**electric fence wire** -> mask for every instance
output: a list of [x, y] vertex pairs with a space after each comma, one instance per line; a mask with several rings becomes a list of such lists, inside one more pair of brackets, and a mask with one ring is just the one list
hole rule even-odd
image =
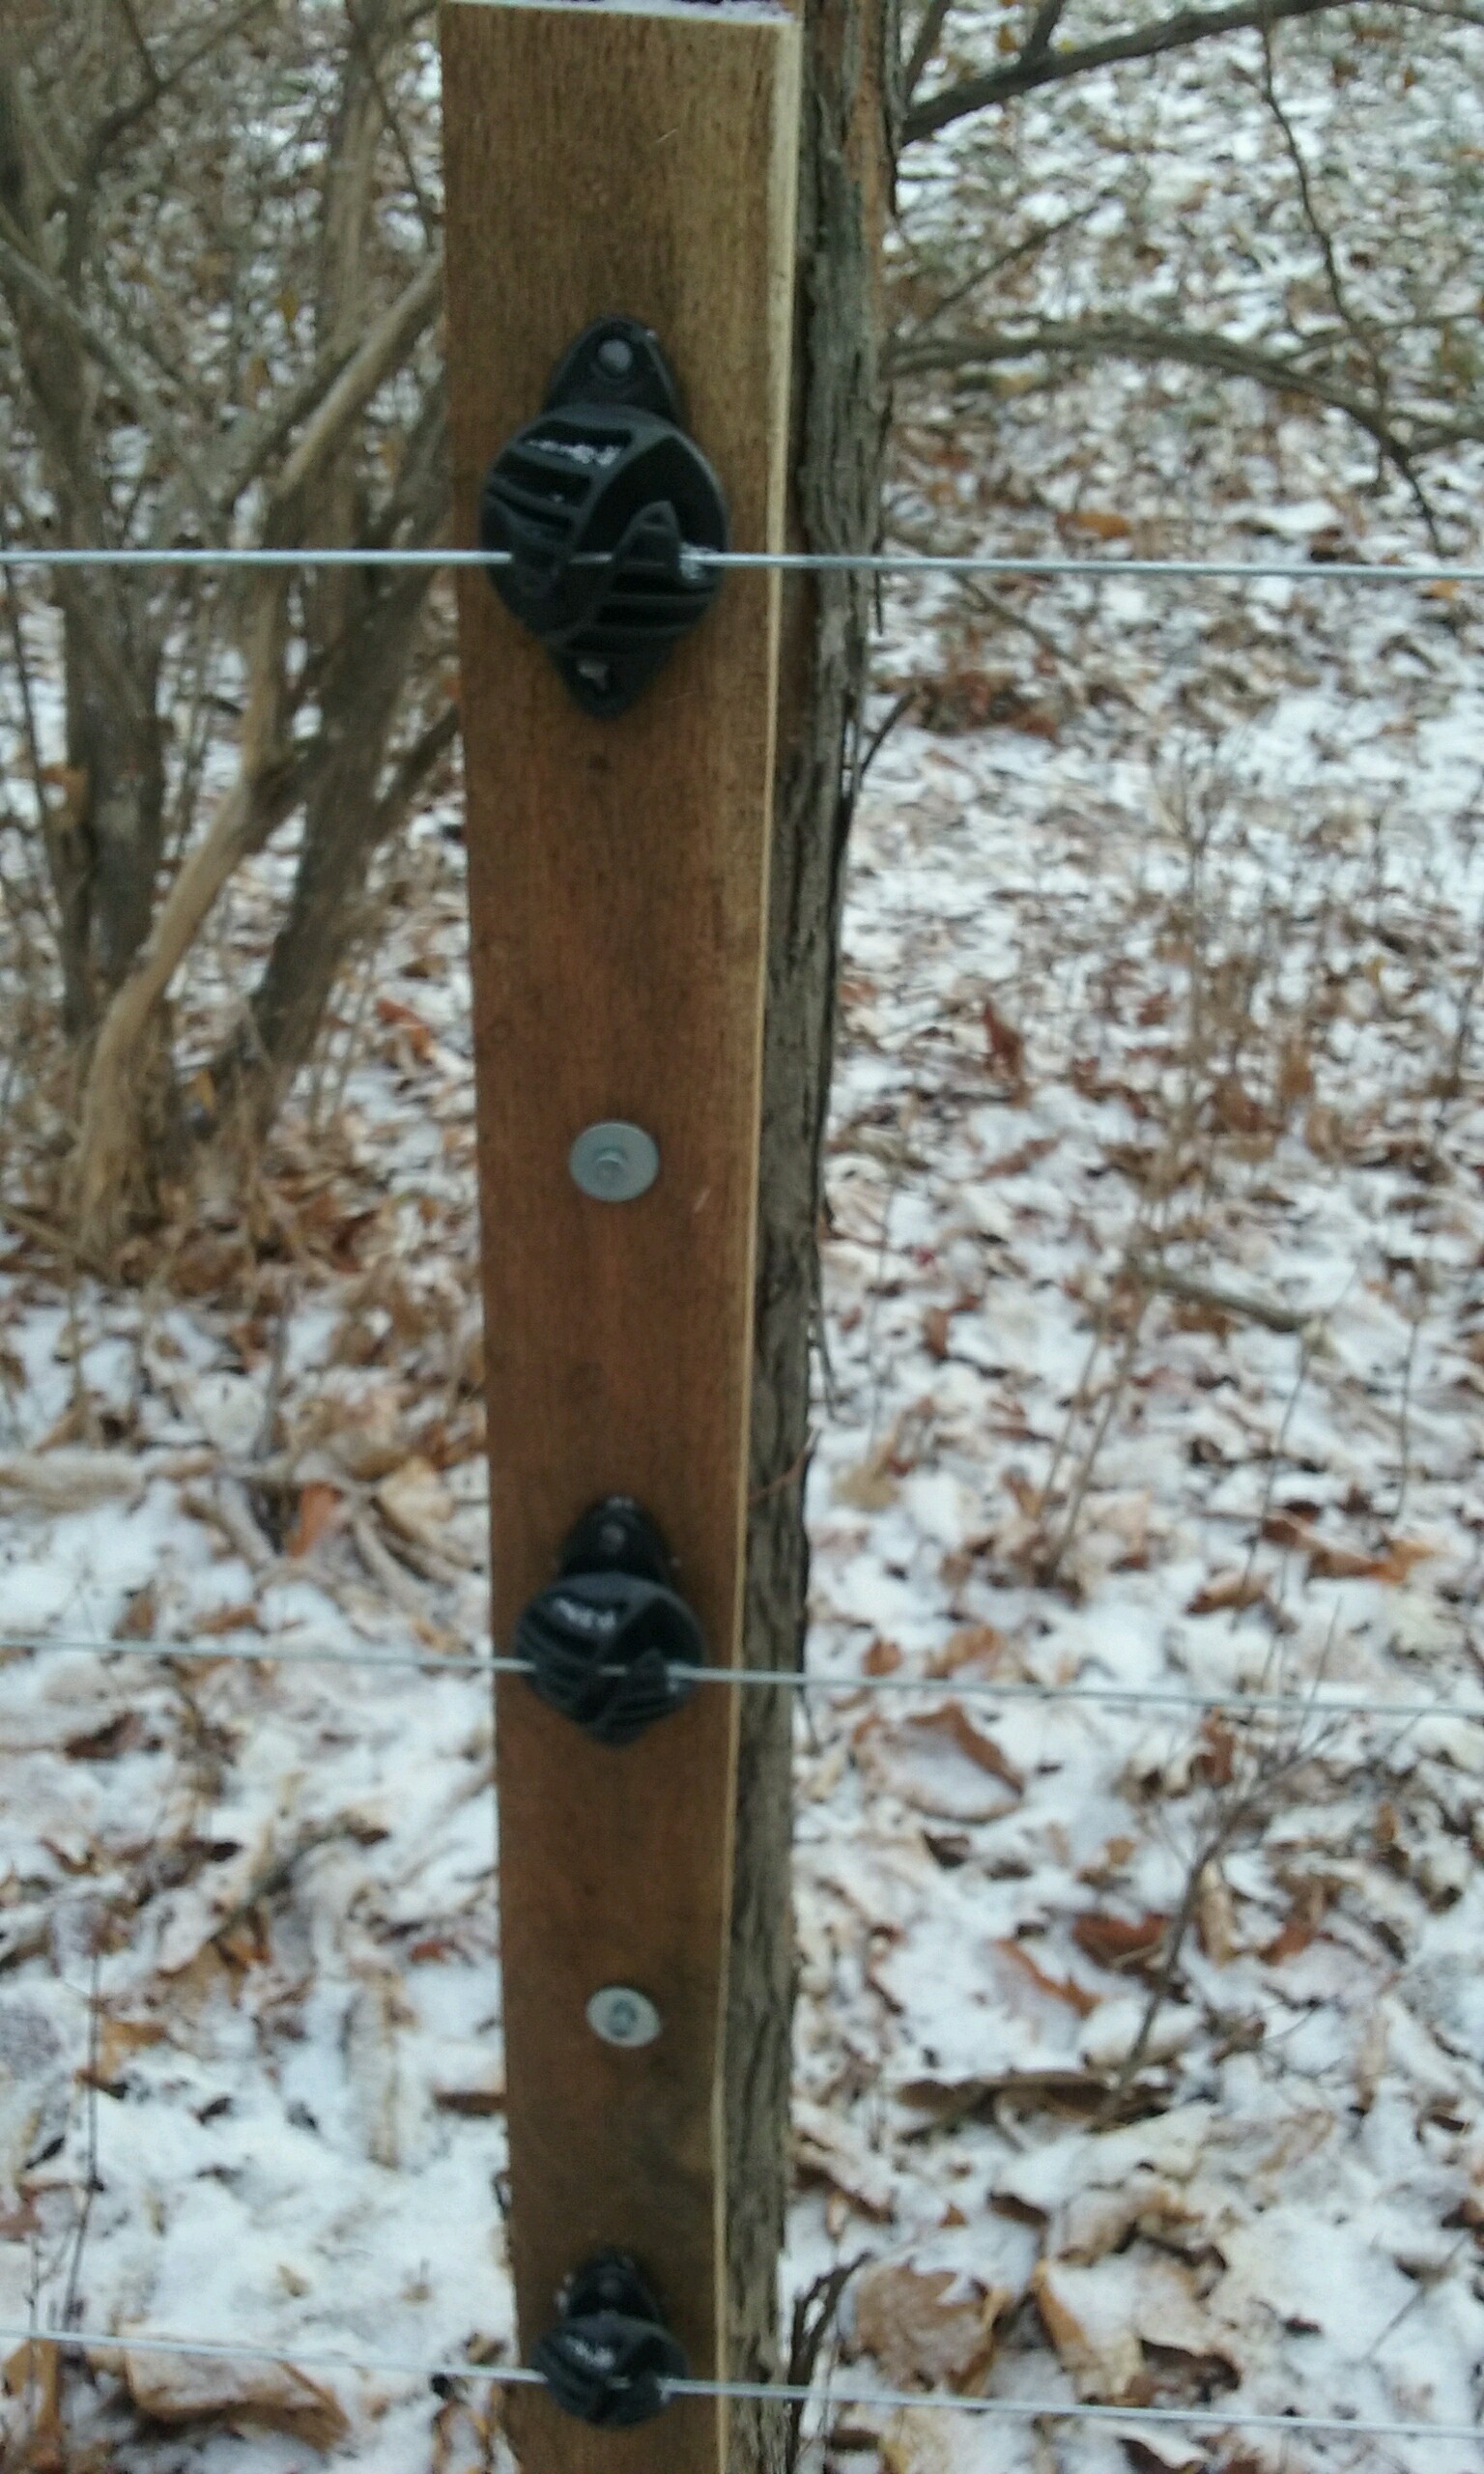
[[[1061, 2420], [1112, 2424], [1127, 2429], [1152, 2426], [1391, 2438], [1484, 2442], [1484, 2426], [1467, 2423], [1295, 2414], [1207, 2405], [1135, 2405], [862, 2388], [832, 2380], [827, 2387], [786, 2382], [750, 2382], [685, 2378], [663, 2382], [666, 2398], [719, 2398], [887, 2412], [926, 2408], [1021, 2421]], [[546, 2386], [542, 2373], [526, 2366], [451, 2361], [429, 2362], [137, 2332], [60, 2331], [0, 2326], [0, 2344], [287, 2363], [295, 2368], [360, 2372], [431, 2380], [466, 2380], [499, 2386]]]
[[[947, 575], [1094, 579], [1147, 579], [1375, 583], [1411, 587], [1484, 583], [1484, 565], [1462, 562], [1390, 563], [1365, 561], [1222, 560], [870, 552], [720, 552], [686, 546], [681, 552], [681, 567], [693, 577], [712, 569], [727, 571], [769, 570], [789, 573], [862, 572], [874, 575]], [[442, 547], [62, 548], [0, 546], [0, 568], [51, 567], [296, 569], [340, 567], [499, 568], [514, 563], [512, 553]], [[609, 553], [577, 553], [571, 564], [611, 565]]]
[[[685, 1683], [843, 1693], [935, 1693], [992, 1702], [1070, 1703], [1213, 1712], [1298, 1715], [1317, 1720], [1356, 1717], [1415, 1721], [1439, 1716], [1484, 1724], [1484, 1706], [1436, 1699], [1413, 1701], [1326, 1693], [1319, 1684], [1307, 1691], [1202, 1691], [1184, 1687], [1074, 1682], [1064, 1684], [956, 1675], [838, 1673], [791, 1669], [676, 1665], [671, 1671]], [[259, 1663], [350, 1665], [485, 1676], [529, 1675], [530, 1661], [513, 1657], [292, 1643], [131, 1638], [112, 1639], [0, 1634], [0, 1656], [64, 1654]]]

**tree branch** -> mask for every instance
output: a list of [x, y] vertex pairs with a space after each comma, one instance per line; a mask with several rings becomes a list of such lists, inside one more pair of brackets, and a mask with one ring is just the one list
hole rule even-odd
[[1238, 0], [1221, 9], [1184, 9], [1156, 22], [1073, 48], [1032, 55], [1029, 45], [1006, 67], [935, 93], [906, 114], [902, 133], [903, 144], [920, 140], [970, 114], [1054, 82], [1120, 62], [1153, 57], [1224, 34], [1254, 29], [1286, 19], [1312, 16], [1337, 7], [1355, 6], [1355, 0]]
[[1076, 360], [1119, 358], [1144, 362], [1173, 361], [1295, 394], [1341, 412], [1362, 429], [1406, 476], [1411, 459], [1437, 446], [1484, 437], [1484, 422], [1414, 423], [1412, 437], [1398, 438], [1389, 411], [1340, 379], [1314, 370], [1290, 356], [1242, 343], [1220, 333], [1128, 317], [1107, 317], [985, 331], [970, 337], [904, 342], [887, 355], [893, 376], [953, 372], [964, 379], [1000, 362], [1048, 357]]

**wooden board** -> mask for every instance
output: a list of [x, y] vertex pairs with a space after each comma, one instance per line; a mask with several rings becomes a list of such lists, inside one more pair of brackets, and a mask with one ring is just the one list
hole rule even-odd
[[[745, 1495], [761, 1008], [777, 644], [777, 578], [738, 574], [633, 711], [614, 723], [585, 717], [477, 572], [460, 577], [460, 629], [479, 1124], [496, 1640], [504, 1644], [575, 1517], [607, 1491], [634, 1493], [667, 1531], [715, 1663], [737, 1657]], [[791, 304], [799, 36], [784, 14], [443, 0], [449, 370], [457, 539], [471, 542], [484, 467], [539, 404], [553, 364], [593, 317], [621, 310], [654, 328], [682, 384], [690, 427], [724, 480], [737, 547], [780, 544]], [[600, 2245], [630, 2249], [651, 2276], [698, 2376], [725, 2372], [721, 2053], [737, 1696], [702, 1686], [686, 1710], [621, 1752], [597, 1748], [514, 1680], [498, 1694], [499, 1874], [511, 2171], [511, 2242], [523, 2352], [549, 2323], [562, 2278]], [[539, 2392], [511, 2391], [510, 2419], [525, 2474], [717, 2474], [726, 2423], [716, 2401], [679, 2401], [650, 2427], [608, 2435], [562, 2417]], [[658, 1141], [662, 1169], [648, 1195], [619, 1206], [585, 1198], [568, 1176], [567, 1151], [582, 1128], [609, 1117], [638, 1122]], [[639, 1986], [660, 2008], [663, 2032], [642, 2052], [605, 2048], [585, 2022], [589, 1994], [609, 1982]]]

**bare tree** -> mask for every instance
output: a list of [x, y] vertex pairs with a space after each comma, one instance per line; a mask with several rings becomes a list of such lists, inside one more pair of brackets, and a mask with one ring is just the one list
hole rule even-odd
[[[414, 82], [414, 21], [390, 0], [294, 13], [288, 29], [257, 0], [203, 14], [181, 0], [52, 11], [39, 42], [0, 37], [0, 285], [15, 397], [3, 485], [12, 534], [67, 546], [387, 545], [437, 539], [446, 503], [442, 382], [435, 343], [442, 255], [397, 95]], [[166, 1010], [171, 984], [231, 872], [291, 819], [301, 826], [294, 895], [269, 963], [216, 1064], [216, 1097], [264, 1124], [307, 1050], [347, 942], [368, 854], [395, 828], [454, 734], [445, 699], [409, 710], [405, 693], [425, 630], [428, 574], [373, 569], [186, 581], [179, 572], [57, 571], [66, 762], [36, 764], [67, 1032], [78, 1064], [76, 1215], [83, 1243], [104, 1251], [152, 1196], [183, 1133]], [[201, 821], [189, 713], [239, 719], [235, 778]]]

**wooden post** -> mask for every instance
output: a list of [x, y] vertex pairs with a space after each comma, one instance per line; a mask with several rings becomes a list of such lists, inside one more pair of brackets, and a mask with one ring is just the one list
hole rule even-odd
[[[466, 762], [491, 1466], [495, 1638], [503, 1647], [577, 1516], [607, 1492], [634, 1494], [666, 1531], [716, 1665], [739, 1656], [760, 1044], [778, 627], [777, 577], [738, 573], [635, 707], [616, 722], [585, 717], [477, 571], [460, 579], [461, 705]], [[591, 319], [621, 311], [654, 328], [684, 391], [689, 428], [724, 482], [737, 547], [781, 547], [791, 320], [799, 30], [783, 10], [442, 0], [449, 365], [457, 539], [471, 543], [484, 468], [536, 411], [554, 364]], [[632, 1747], [601, 1749], [512, 1678], [498, 1694], [499, 1878], [511, 2172], [511, 2245], [523, 2353], [551, 2322], [561, 2281], [599, 2247], [631, 2251], [651, 2281], [697, 2375], [726, 2375], [722, 2062], [738, 1695], [706, 1685]], [[610, 2434], [571, 2421], [538, 2392], [511, 2392], [511, 2428], [526, 2474], [720, 2474], [727, 2420], [716, 2400], [678, 2400], [656, 2424]], [[611, 1118], [638, 1123], [659, 1145], [660, 1176], [642, 1198], [615, 1205], [585, 1197], [567, 1170], [574, 1136]], [[590, 1994], [609, 1983], [638, 1987], [661, 2013], [658, 2040], [629, 2052], [601, 2043], [584, 2015]]]

